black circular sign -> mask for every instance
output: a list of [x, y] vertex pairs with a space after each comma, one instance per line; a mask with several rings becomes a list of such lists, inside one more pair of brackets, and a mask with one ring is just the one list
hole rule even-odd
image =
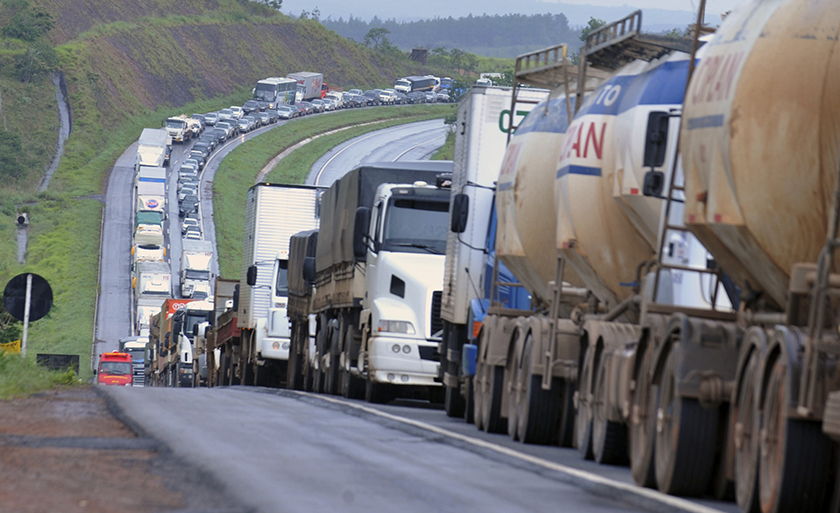
[[[4, 307], [16, 320], [24, 321], [25, 301], [26, 297], [27, 277], [30, 273], [25, 273], [16, 276], [9, 281], [4, 291]], [[32, 284], [30, 310], [30, 314], [29, 321], [35, 321], [41, 319], [48, 313], [51, 308], [53, 299], [53, 294], [50, 286], [44, 278], [36, 274], [31, 274], [32, 278]]]

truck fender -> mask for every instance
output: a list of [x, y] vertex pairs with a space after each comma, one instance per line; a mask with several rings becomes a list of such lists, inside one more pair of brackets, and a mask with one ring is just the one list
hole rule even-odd
[[801, 370], [803, 362], [801, 358], [804, 336], [797, 327], [778, 325], [774, 330], [761, 364], [760, 375], [760, 390], [759, 405], [763, 405], [766, 397], [769, 378], [775, 363], [780, 360], [787, 362], [788, 370], [788, 379], [786, 384], [789, 401], [787, 414], [792, 417], [797, 417], [797, 403], [799, 395]]
[[659, 341], [659, 345], [654, 349], [655, 353], [652, 362], [650, 378], [652, 383], [659, 385], [661, 381], [662, 374], [669, 354], [674, 343], [688, 336], [689, 324], [686, 314], [678, 313], [671, 316], [667, 325], [665, 332], [665, 336]]

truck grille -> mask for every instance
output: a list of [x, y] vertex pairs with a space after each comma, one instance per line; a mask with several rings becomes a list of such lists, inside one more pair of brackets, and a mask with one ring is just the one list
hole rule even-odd
[[430, 323], [431, 329], [431, 336], [433, 336], [444, 328], [441, 318], [442, 291], [434, 291], [432, 298], [432, 303]]

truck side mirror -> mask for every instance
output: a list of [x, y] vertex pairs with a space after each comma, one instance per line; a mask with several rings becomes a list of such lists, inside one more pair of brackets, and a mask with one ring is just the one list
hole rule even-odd
[[246, 278], [246, 281], [249, 286], [253, 286], [256, 285], [257, 279], [257, 269], [256, 265], [252, 265], [248, 267]]
[[650, 170], [650, 171], [646, 172], [643, 185], [643, 194], [646, 196], [661, 197], [664, 187], [664, 182], [665, 180], [663, 172]]
[[454, 196], [452, 200], [452, 208], [450, 220], [450, 228], [453, 233], [462, 233], [465, 231], [468, 218], [469, 206], [469, 197], [463, 193], [459, 193]]
[[241, 285], [237, 284], [234, 287], [233, 298], [232, 296], [233, 303], [232, 310], [238, 312], [239, 296], [240, 290], [240, 286]]
[[303, 276], [306, 284], [310, 286], [314, 285], [316, 276], [315, 257], [308, 256], [304, 258], [303, 271]]
[[354, 255], [359, 262], [364, 262], [366, 258], [367, 248], [366, 238], [370, 222], [370, 209], [366, 207], [358, 207], [355, 213], [353, 240], [353, 245]]

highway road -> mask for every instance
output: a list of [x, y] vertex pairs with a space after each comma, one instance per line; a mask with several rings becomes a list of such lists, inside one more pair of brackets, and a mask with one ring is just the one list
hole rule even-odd
[[[575, 449], [526, 445], [512, 441], [505, 435], [484, 434], [462, 420], [447, 417], [440, 407], [421, 401], [398, 401], [382, 405], [291, 391], [241, 387], [196, 389], [128, 388], [108, 387], [103, 389], [115, 402], [123, 418], [139, 431], [165, 443], [175, 454], [228, 485], [226, 491], [247, 508], [262, 512], [327, 510], [338, 511], [524, 511], [625, 512], [636, 511], [710, 513], [717, 511], [736, 513], [736, 504], [701, 500], [682, 500], [635, 486], [627, 467], [605, 466], [582, 460]], [[101, 351], [115, 349], [118, 338], [129, 334], [131, 300], [128, 275], [131, 221], [130, 197], [133, 180], [133, 148], [129, 148], [116, 164], [109, 180], [102, 257], [103, 276], [97, 330]], [[381, 130], [343, 143], [313, 166], [308, 181], [327, 185], [344, 171], [364, 162], [426, 158], [443, 142], [446, 128], [439, 120]], [[211, 188], [217, 164], [243, 137], [220, 149], [202, 174], [202, 216], [206, 237], [213, 239]], [[172, 170], [183, 160], [185, 147], [175, 146]], [[180, 234], [169, 237], [172, 248], [180, 248]], [[179, 249], [171, 251], [173, 270], [177, 270]], [[169, 219], [176, 228], [177, 210], [172, 210]], [[171, 179], [170, 194], [176, 188]]]

